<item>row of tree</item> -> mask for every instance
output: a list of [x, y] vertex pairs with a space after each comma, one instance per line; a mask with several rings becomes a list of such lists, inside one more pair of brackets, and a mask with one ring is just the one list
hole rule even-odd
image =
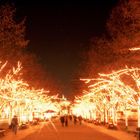
[[[84, 96], [80, 96], [75, 99], [75, 103], [72, 109], [72, 110], [74, 114], [79, 116], [80, 115], [84, 118], [92, 120], [96, 120], [97, 119], [105, 123], [110, 123], [117, 124], [118, 119], [124, 119], [126, 127], [128, 127], [128, 118], [132, 119], [130, 114], [131, 110], [137, 110], [137, 111], [139, 115], [140, 111], [137, 106], [140, 106], [140, 77], [140, 69], [138, 68], [126, 68], [116, 71], [115, 71], [109, 74], [100, 74], [98, 79], [80, 79], [85, 81], [86, 86], [88, 86], [88, 90], [84, 90], [83, 92]], [[138, 115], [134, 116], [133, 115], [133, 119], [137, 119], [139, 122], [139, 118]], [[139, 128], [139, 124], [138, 122], [138, 126]]]
[[[107, 19], [106, 27], [106, 31], [102, 37], [95, 37], [91, 39], [89, 50], [87, 54], [86, 61], [83, 65], [85, 69], [80, 76], [90, 80], [85, 81], [88, 83], [92, 79], [95, 83], [93, 86], [89, 87], [84, 91], [84, 95], [82, 95], [80, 100], [75, 99], [77, 107], [75, 108], [81, 109], [82, 113], [88, 114], [86, 111], [96, 110], [102, 114], [104, 121], [106, 118], [108, 109], [112, 109], [109, 111], [114, 112], [110, 116], [114, 118], [113, 122], [118, 121], [114, 117], [118, 114], [114, 111], [119, 111], [119, 109], [123, 110], [125, 115], [127, 116], [126, 111], [128, 108], [131, 109], [138, 107], [138, 99], [140, 98], [139, 89], [139, 79], [140, 71], [139, 73], [140, 61], [140, 45], [139, 47], [140, 41], [140, 0], [120, 0], [116, 7], [113, 8], [111, 13], [109, 19]], [[120, 76], [119, 72], [124, 74], [128, 69], [128, 71], [123, 78]], [[134, 80], [130, 80], [126, 75], [130, 72], [130, 77]], [[134, 70], [132, 67], [134, 67], [136, 71], [131, 72], [131, 70]], [[126, 116], [126, 126], [128, 125]], [[91, 114], [89, 112], [89, 119]], [[117, 71], [117, 73], [111, 71]], [[120, 106], [121, 108], [116, 109]], [[107, 75], [106, 73], [111, 73]], [[84, 107], [84, 111], [82, 110]], [[95, 116], [98, 114], [94, 114]], [[105, 74], [98, 74], [103, 73]]]

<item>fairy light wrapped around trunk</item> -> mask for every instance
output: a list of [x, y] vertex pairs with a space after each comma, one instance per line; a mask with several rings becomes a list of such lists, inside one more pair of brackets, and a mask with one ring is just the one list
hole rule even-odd
[[[33, 114], [35, 108], [41, 113], [43, 113], [45, 111], [45, 107], [47, 102], [50, 102], [50, 104], [54, 104], [51, 100], [53, 96], [49, 96], [46, 94], [50, 91], [46, 91], [43, 89], [35, 89], [29, 86], [28, 83], [27, 83], [21, 79], [21, 72], [22, 66], [20, 62], [18, 62], [16, 68], [14, 67], [10, 70], [7, 72], [5, 76], [3, 74], [0, 78], [0, 87], [1, 85], [0, 92], [0, 98], [1, 106], [3, 102], [3, 105], [0, 109], [0, 117], [3, 117], [2, 110], [3, 112], [5, 111], [6, 116], [9, 116], [9, 123], [14, 115], [17, 115], [19, 119], [20, 122], [26, 121], [30, 120], [30, 122], [33, 118], [32, 114]], [[1, 72], [2, 72], [8, 63], [7, 62], [3, 64], [1, 62], [0, 71]]]
[[[126, 127], [128, 124], [128, 120], [129, 114], [124, 112], [128, 112], [127, 111], [128, 109], [130, 110], [135, 109], [138, 105], [138, 100], [140, 97], [140, 69], [138, 68], [130, 68], [126, 67], [126, 68], [116, 71], [111, 72], [113, 73], [107, 74], [99, 74], [99, 78], [95, 79], [94, 78], [88, 79], [79, 79], [83, 81], [87, 84], [87, 86], [89, 89], [90, 90], [85, 93], [84, 91], [84, 95], [79, 98], [81, 98], [81, 102], [85, 102], [85, 101], [90, 103], [91, 102], [90, 98], [91, 99], [93, 99], [92, 102], [93, 102], [96, 107], [96, 111], [101, 113], [103, 115], [103, 110], [105, 110], [107, 111], [104, 111], [104, 115], [106, 119], [107, 122], [108, 118], [112, 118], [114, 124], [117, 124], [117, 116], [118, 118], [117, 111], [118, 113], [121, 109], [124, 113], [122, 114], [125, 114], [126, 122]], [[138, 113], [138, 127], [140, 126], [139, 115], [139, 110]], [[106, 100], [106, 104], [104, 107], [103, 101]], [[90, 84], [91, 82], [91, 81], [95, 84]], [[77, 106], [74, 107], [82, 107], [77, 105]], [[110, 115], [112, 116], [107, 116]]]

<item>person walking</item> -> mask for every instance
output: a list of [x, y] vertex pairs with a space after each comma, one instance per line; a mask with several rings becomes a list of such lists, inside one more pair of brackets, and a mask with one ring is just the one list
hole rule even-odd
[[68, 124], [68, 117], [69, 116], [65, 115], [65, 125], [67, 128]]
[[73, 116], [74, 120], [74, 124], [76, 125], [77, 121], [77, 117], [75, 115]]
[[78, 116], [79, 123], [81, 126], [82, 122], [82, 116]]
[[14, 117], [12, 119], [11, 123], [12, 129], [15, 135], [16, 133], [17, 135], [18, 123], [18, 119], [16, 115], [14, 115]]
[[61, 116], [60, 119], [62, 126], [64, 126], [65, 119], [64, 116]]

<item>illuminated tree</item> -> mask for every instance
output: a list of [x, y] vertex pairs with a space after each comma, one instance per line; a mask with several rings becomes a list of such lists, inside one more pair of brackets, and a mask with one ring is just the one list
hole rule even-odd
[[[55, 106], [57, 109], [57, 104], [53, 105], [52, 98], [56, 98], [53, 96], [48, 96], [48, 90], [50, 85], [47, 77], [48, 77], [37, 59], [35, 55], [27, 53], [26, 47], [27, 47], [28, 42], [25, 38], [25, 19], [21, 20], [23, 21], [18, 21], [15, 14], [16, 10], [15, 10], [14, 6], [6, 5], [4, 5], [0, 7], [0, 60], [5, 62], [6, 60], [6, 63], [2, 64], [0, 68], [0, 105], [1, 103], [0, 110], [0, 117], [3, 117], [2, 112], [6, 112], [7, 116], [9, 117], [9, 121], [11, 121], [11, 117], [15, 114], [18, 114], [21, 120], [20, 119], [21, 122], [24, 118], [25, 120], [24, 115], [30, 117], [35, 110], [35, 109], [42, 113], [48, 108], [52, 108]], [[46, 89], [47, 90], [42, 89], [43, 85]], [[24, 68], [23, 70], [22, 68], [23, 66]], [[18, 61], [18, 66], [17, 64]], [[22, 62], [22, 67], [21, 65]], [[55, 94], [57, 93], [52, 93]]]
[[[4, 75], [0, 77], [0, 87], [1, 85], [0, 92], [0, 105], [1, 103], [0, 110], [0, 117], [4, 117], [2, 113], [5, 113], [10, 122], [13, 115], [15, 114], [19, 116], [20, 122], [25, 121], [32, 120], [33, 118], [33, 112], [38, 112], [41, 114], [47, 110], [48, 109], [55, 109], [58, 113], [59, 107], [59, 105], [55, 103], [55, 104], [51, 101], [57, 97], [55, 96], [48, 96], [48, 91], [47, 91], [43, 89], [36, 89], [32, 87], [26, 82], [21, 79], [22, 73], [21, 71], [22, 67], [20, 62], [18, 62], [18, 66], [17, 67], [13, 67], [9, 72]], [[7, 61], [6, 63], [1, 65], [0, 70], [1, 73], [5, 68], [7, 64]]]
[[6, 59], [9, 63], [6, 68], [8, 70], [6, 71], [2, 71], [6, 73], [7, 72], [14, 66], [16, 66], [17, 62], [18, 61], [22, 62], [22, 64], [24, 68], [22, 72], [23, 73], [23, 77], [22, 78], [26, 81], [32, 86], [38, 88], [46, 87], [46, 90], [51, 84], [50, 85], [51, 78], [47, 78], [49, 77], [49, 75], [40, 63], [36, 56], [33, 54], [28, 52], [27, 47], [29, 41], [26, 38], [25, 18], [21, 20], [18, 19], [16, 15], [16, 9], [13, 5], [5, 4], [7, 5], [2, 5], [0, 8], [0, 60], [2, 61], [6, 61]]
[[[99, 78], [95, 79], [82, 79], [80, 80], [84, 80], [86, 84], [90, 84], [89, 86], [87, 85], [89, 88], [89, 92], [84, 92], [84, 95], [80, 97], [82, 99], [80, 103], [81, 105], [81, 102], [87, 102], [85, 103], [91, 105], [91, 102], [93, 102], [94, 108], [95, 109], [94, 112], [96, 111], [100, 112], [101, 116], [105, 116], [104, 117], [104, 121], [108, 122], [108, 118], [110, 118], [111, 117], [113, 121], [113, 124], [117, 124], [117, 113], [118, 111], [122, 111], [124, 113], [125, 117], [125, 123], [127, 128], [128, 126], [128, 115], [127, 110], [137, 109], [138, 107], [138, 115], [140, 112], [139, 108], [140, 90], [140, 69], [138, 68], [130, 68], [126, 67], [126, 68], [118, 70], [119, 71], [113, 71], [112, 73], [108, 74], [99, 74]], [[140, 124], [139, 123], [140, 121], [138, 116], [138, 128]], [[90, 83], [91, 81], [95, 81], [94, 84]], [[90, 108], [87, 104], [87, 108], [89, 109]], [[76, 106], [79, 107], [83, 107], [81, 106]], [[79, 109], [75, 109], [73, 110], [77, 110]], [[103, 119], [103, 118], [101, 119], [102, 121]]]

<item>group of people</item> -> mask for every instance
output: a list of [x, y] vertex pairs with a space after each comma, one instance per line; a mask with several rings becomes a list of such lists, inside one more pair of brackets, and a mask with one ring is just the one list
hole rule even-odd
[[[81, 126], [82, 121], [82, 117], [80, 116], [76, 117], [78, 116], [73, 116], [69, 115], [71, 116], [66, 115], [62, 115], [61, 117], [60, 115], [60, 119], [62, 126], [66, 126], [67, 128], [68, 124], [68, 120], [72, 121], [72, 119], [75, 125], [77, 124], [78, 121]], [[13, 131], [15, 135], [16, 133], [17, 135], [18, 123], [18, 119], [16, 115], [15, 115], [12, 119], [10, 127]]]
[[77, 116], [73, 116], [74, 122], [74, 124], [77, 124], [77, 120], [81, 126], [82, 123], [82, 116], [78, 116], [77, 118]]
[[60, 117], [60, 119], [62, 126], [68, 126], [68, 116], [66, 115], [64, 115]]
[[62, 115], [61, 117], [60, 115], [60, 119], [62, 126], [68, 126], [68, 120], [72, 121], [72, 119], [75, 125], [76, 125], [77, 123], [78, 121], [81, 126], [82, 122], [82, 117], [80, 116], [76, 117], [78, 116], [73, 116], [69, 115], [71, 116], [66, 115]]

